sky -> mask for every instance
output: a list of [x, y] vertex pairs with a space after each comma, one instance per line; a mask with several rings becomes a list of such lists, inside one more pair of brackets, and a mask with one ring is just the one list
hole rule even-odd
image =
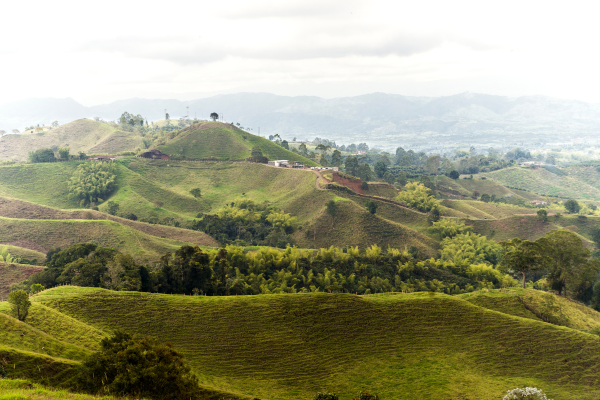
[[331, 98], [381, 92], [415, 96], [442, 96], [465, 92], [474, 92], [509, 96], [538, 95], [600, 103], [599, 55], [597, 41], [600, 36], [600, 26], [597, 22], [598, 6], [593, 1], [379, 1], [375, 0], [203, 1], [41, 1], [33, 0], [28, 2], [4, 2], [0, 29], [0, 104], [33, 97], [70, 97], [88, 106], [129, 98], [172, 98], [187, 100], [219, 94], [243, 92], [266, 92], [289, 96], [309, 95]]

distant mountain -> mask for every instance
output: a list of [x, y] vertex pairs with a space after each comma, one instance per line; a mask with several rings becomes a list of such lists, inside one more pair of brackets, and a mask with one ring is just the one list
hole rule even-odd
[[237, 122], [264, 136], [278, 134], [287, 139], [312, 139], [316, 136], [331, 139], [344, 144], [365, 142], [370, 145], [390, 149], [397, 146], [434, 151], [474, 145], [478, 147], [533, 147], [571, 141], [595, 141], [600, 129], [600, 105], [538, 96], [512, 98], [491, 95], [467, 93], [435, 98], [413, 97], [381, 93], [333, 99], [305, 96], [292, 97], [261, 93], [238, 93], [188, 101], [170, 99], [129, 99], [87, 108], [70, 99], [31, 99], [0, 106], [0, 129], [10, 130], [38, 123], [48, 124], [56, 119], [62, 124], [82, 117], [115, 120], [125, 111], [142, 115], [151, 121], [164, 118], [165, 108], [173, 120], [188, 115], [192, 118], [207, 119], [211, 112], [222, 114], [227, 122]]

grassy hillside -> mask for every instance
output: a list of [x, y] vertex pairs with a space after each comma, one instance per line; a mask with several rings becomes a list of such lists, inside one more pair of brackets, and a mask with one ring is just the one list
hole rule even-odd
[[51, 389], [31, 382], [27, 380], [17, 379], [0, 379], [0, 399], [5, 400], [91, 400], [116, 400], [113, 396], [106, 396], [100, 397], [73, 393], [66, 390], [61, 390]]
[[537, 210], [535, 209], [515, 206], [499, 203], [487, 203], [480, 201], [462, 200], [458, 201], [448, 200], [442, 200], [441, 204], [446, 207], [461, 213], [461, 218], [482, 219], [499, 219], [506, 218], [517, 215], [528, 214], [535, 214]]
[[301, 161], [310, 166], [318, 165], [310, 160], [296, 153], [289, 151], [266, 139], [241, 130], [231, 124], [216, 122], [203, 122], [183, 129], [175, 133], [174, 137], [157, 146], [160, 151], [171, 156], [194, 160], [211, 158], [222, 160], [244, 160], [249, 157], [254, 146], [261, 148], [263, 155], [270, 160], [286, 159], [292, 161]]
[[[40, 272], [43, 268], [39, 266], [25, 265], [10, 263], [6, 263], [0, 262], [0, 299], [6, 299], [8, 295], [10, 286], [16, 283], [22, 282], [35, 273]], [[41, 261], [45, 260], [45, 256], [40, 260]]]
[[[509, 315], [516, 305], [502, 307], [503, 313], [486, 303], [481, 307], [471, 303], [476, 296], [465, 298], [426, 293], [370, 296], [315, 294], [214, 297], [175, 296], [117, 292], [88, 288], [62, 287], [44, 291], [33, 298], [39, 312], [55, 311], [103, 332], [123, 329], [132, 333], [151, 334], [183, 351], [203, 384], [264, 399], [308, 399], [317, 391], [325, 390], [340, 393], [343, 400], [348, 400], [360, 390], [370, 390], [387, 399], [501, 399], [507, 389], [525, 385], [540, 387], [554, 399], [593, 399], [599, 395], [600, 343], [597, 336], [540, 321], [525, 312], [518, 316]], [[598, 314], [594, 312], [587, 319], [599, 321]], [[69, 341], [76, 342], [79, 336], [74, 335]]]
[[563, 198], [571, 198], [589, 200], [600, 200], [600, 187], [595, 187], [586, 181], [580, 180], [578, 175], [574, 172], [571, 176], [566, 173], [562, 174], [556, 174], [543, 168], [534, 169], [528, 168], [514, 167], [483, 174], [481, 174], [503, 185], [514, 188], [524, 190], [545, 196], [557, 196]]
[[0, 141], [0, 160], [15, 160], [26, 161], [29, 152], [44, 148], [49, 148], [53, 146], [62, 147], [70, 147], [72, 155], [82, 150], [85, 154], [106, 153], [112, 154], [124, 151], [133, 151], [139, 148], [143, 148], [142, 138], [134, 133], [122, 131], [108, 124], [87, 119], [80, 119], [50, 130], [45, 131], [41, 134], [33, 133], [26, 133], [15, 135], [6, 135]]
[[51, 248], [59, 247], [64, 249], [76, 243], [89, 242], [102, 246], [111, 247], [126, 253], [153, 258], [161, 257], [166, 251], [172, 251], [187, 243], [165, 238], [160, 238], [143, 233], [131, 228], [112, 221], [102, 220], [40, 220], [18, 219], [0, 217], [0, 243], [19, 243], [20, 246], [43, 252], [47, 252]]
[[600, 331], [600, 314], [594, 310], [582, 304], [566, 298], [535, 290], [512, 289], [508, 293], [499, 291], [464, 295], [458, 295], [473, 304], [507, 314], [542, 321], [583, 331]]

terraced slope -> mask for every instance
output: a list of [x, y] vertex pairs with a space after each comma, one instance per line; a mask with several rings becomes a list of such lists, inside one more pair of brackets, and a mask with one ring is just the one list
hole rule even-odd
[[254, 135], [239, 129], [233, 125], [217, 122], [202, 122], [183, 129], [177, 132], [174, 137], [163, 144], [156, 146], [160, 151], [173, 157], [194, 160], [208, 159], [231, 160], [244, 160], [250, 156], [253, 146], [259, 146], [264, 156], [271, 160], [282, 160], [299, 161], [311, 166], [317, 166], [314, 162], [298, 154], [285, 149], [278, 145], [262, 137]]
[[[64, 390], [49, 389], [41, 385], [35, 384], [27, 380], [17, 379], [0, 379], [0, 393], [2, 393], [2, 399], [19, 400], [117, 400], [113, 397], [109, 396], [100, 397], [74, 393]], [[118, 399], [121, 400], [127, 400], [125, 399]]]
[[[600, 346], [597, 336], [539, 321], [529, 315], [523, 318], [477, 306], [462, 298], [438, 294], [422, 294], [374, 296], [315, 294], [214, 297], [174, 296], [105, 291], [101, 289], [63, 287], [45, 291], [32, 298], [35, 304], [41, 304], [80, 322], [105, 332], [121, 329], [134, 333], [155, 335], [185, 352], [200, 380], [208, 385], [264, 399], [307, 399], [320, 389], [340, 393], [343, 400], [349, 400], [358, 390], [369, 389], [388, 399], [500, 399], [508, 388], [527, 385], [540, 387], [555, 399], [592, 399], [599, 394]], [[597, 313], [590, 317], [599, 321]]]
[[29, 152], [44, 148], [49, 148], [53, 146], [62, 147], [70, 147], [72, 155], [82, 150], [85, 154], [106, 153], [112, 154], [125, 151], [134, 151], [139, 148], [143, 148], [141, 137], [133, 133], [122, 131], [108, 124], [87, 119], [80, 119], [50, 130], [46, 131], [39, 135], [31, 132], [15, 135], [6, 135], [0, 141], [0, 160], [15, 159], [21, 161], [26, 161]]

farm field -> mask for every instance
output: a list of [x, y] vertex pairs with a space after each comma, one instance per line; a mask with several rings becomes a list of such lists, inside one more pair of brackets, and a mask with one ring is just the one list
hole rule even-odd
[[[464, 399], [501, 399], [507, 389], [525, 385], [541, 388], [553, 399], [594, 399], [598, 394], [598, 338], [584, 331], [600, 325], [600, 315], [594, 311], [571, 312], [572, 305], [558, 301], [560, 312], [545, 298], [550, 295], [532, 290], [452, 296], [428, 293], [360, 296], [326, 293], [220, 297], [158, 295], [65, 286], [48, 290], [34, 296], [29, 332], [37, 332], [35, 341], [15, 342], [10, 333], [0, 336], [0, 346], [21, 346], [12, 352], [15, 359], [33, 357], [44, 342], [49, 344], [54, 357], [71, 357], [63, 363], [77, 363], [78, 358], [94, 348], [95, 340], [118, 329], [145, 335], [151, 334], [183, 351], [204, 386], [240, 395], [265, 399], [307, 399], [319, 391], [334, 391], [344, 400], [350, 400], [360, 389], [375, 392], [385, 399]], [[46, 378], [27, 369], [24, 360], [21, 378], [41, 381]], [[6, 316], [5, 323], [15, 332], [26, 327]], [[558, 319], [564, 326], [543, 322], [535, 314]], [[524, 298], [532, 312], [520, 306], [516, 297]], [[68, 386], [66, 365], [62, 383]], [[559, 320], [561, 312], [569, 315], [568, 320]], [[0, 313], [6, 312], [6, 303], [0, 303]], [[72, 334], [60, 334], [67, 325]], [[10, 372], [16, 379], [18, 372]]]

